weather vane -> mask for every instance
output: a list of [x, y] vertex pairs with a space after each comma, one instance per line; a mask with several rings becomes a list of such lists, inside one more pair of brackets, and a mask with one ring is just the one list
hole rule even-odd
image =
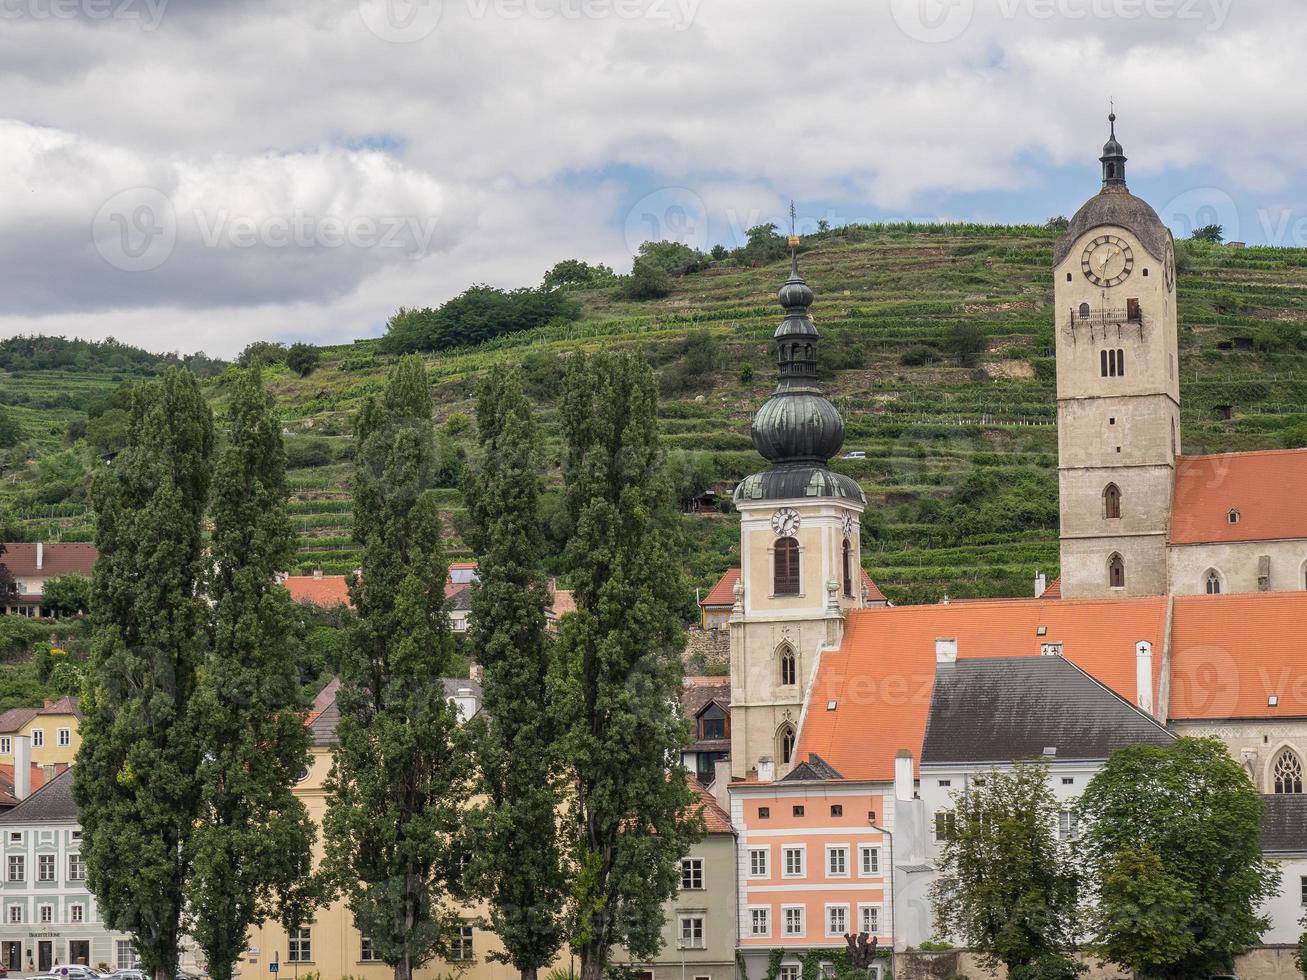
[[791, 200], [789, 207], [790, 220], [791, 226], [788, 242], [789, 247], [793, 250], [799, 246], [800, 241], [796, 231], [796, 208], [793, 200]]

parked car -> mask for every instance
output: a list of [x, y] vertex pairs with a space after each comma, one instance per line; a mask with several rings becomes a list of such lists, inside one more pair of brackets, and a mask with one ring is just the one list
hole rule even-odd
[[49, 976], [62, 978], [62, 980], [99, 980], [98, 975], [88, 967], [78, 964], [59, 964], [54, 966], [48, 971]]
[[119, 970], [111, 974], [112, 980], [149, 980], [143, 971], [139, 969], [132, 968]]
[[842, 458], [846, 460], [851, 460], [866, 459], [868, 454], [864, 451], [851, 451], [844, 454]]

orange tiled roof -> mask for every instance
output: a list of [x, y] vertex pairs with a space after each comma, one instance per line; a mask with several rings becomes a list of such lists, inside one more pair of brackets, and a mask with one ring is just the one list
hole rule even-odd
[[308, 602], [325, 607], [350, 604], [346, 577], [342, 575], [326, 575], [318, 576], [309, 575], [305, 576], [288, 576], [283, 582], [295, 602]]
[[732, 568], [727, 570], [699, 603], [701, 607], [731, 607], [735, 602], [734, 587], [741, 577], [741, 568]]
[[867, 594], [868, 601], [888, 601], [886, 597], [875, 582], [871, 578], [865, 569], [860, 569], [862, 582]]
[[1166, 609], [1166, 598], [1042, 601], [1029, 599], [987, 603], [869, 608], [850, 612], [841, 650], [824, 654], [807, 706], [795, 758], [816, 753], [848, 779], [893, 779], [896, 751], [907, 748], [918, 762], [934, 680], [937, 638], [957, 639], [959, 658], [1040, 655], [1042, 643], [1062, 641], [1065, 657], [1134, 704], [1136, 697], [1135, 643], [1145, 639], [1154, 645], [1154, 693], [1159, 689]]
[[577, 608], [573, 590], [554, 589], [551, 613], [556, 617], [560, 617], [568, 613], [575, 612]]
[[[1168, 716], [1173, 719], [1263, 718], [1307, 718], [1307, 687], [1301, 681], [1307, 637], [1307, 592], [1228, 594], [1175, 597], [1172, 630], [1172, 666]], [[1278, 702], [1273, 706], [1268, 702], [1272, 696]]]
[[[1179, 544], [1307, 538], [1307, 511], [1301, 506], [1300, 489], [1307, 484], [1307, 449], [1177, 457], [1171, 542]], [[1239, 521], [1233, 524], [1227, 519], [1231, 509], [1238, 509]]]
[[1061, 599], [1061, 581], [1059, 575], [1050, 583], [1039, 598], [1052, 599]]
[[729, 833], [733, 832], [729, 816], [717, 802], [711, 791], [694, 777], [690, 776], [687, 781], [691, 789], [697, 796], [702, 805], [701, 809], [707, 833], [712, 834]]

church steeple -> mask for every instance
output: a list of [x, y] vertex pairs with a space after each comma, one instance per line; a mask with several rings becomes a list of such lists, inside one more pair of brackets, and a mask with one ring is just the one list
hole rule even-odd
[[1115, 134], [1115, 126], [1116, 116], [1113, 110], [1109, 115], [1110, 131], [1110, 136], [1103, 149], [1103, 154], [1100, 158], [1103, 174], [1103, 187], [1126, 186], [1125, 171], [1125, 165], [1127, 160], [1122, 147]]

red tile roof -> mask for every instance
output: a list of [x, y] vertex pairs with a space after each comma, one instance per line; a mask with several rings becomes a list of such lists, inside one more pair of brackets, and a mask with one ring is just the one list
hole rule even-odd
[[[1179, 596], [1174, 601], [1171, 680], [1168, 715], [1173, 719], [1274, 718], [1307, 718], [1307, 685], [1304, 681], [1304, 651], [1307, 647], [1307, 591], [1224, 595]], [[1273, 706], [1268, 702], [1272, 696], [1278, 702]]]
[[42, 545], [42, 567], [37, 569], [37, 543], [6, 543], [4, 552], [0, 560], [16, 578], [47, 578], [70, 574], [91, 575], [98, 553], [95, 545], [88, 543], [51, 543]]
[[1051, 599], [1061, 599], [1061, 584], [1060, 575], [1051, 582], [1040, 596], [1040, 598]]
[[690, 776], [687, 781], [691, 789], [696, 795], [701, 805], [700, 811], [704, 820], [706, 832], [710, 834], [720, 834], [733, 832], [729, 815], [717, 802], [710, 790], [697, 780], [694, 776]]
[[865, 569], [861, 569], [861, 577], [864, 588], [867, 594], [867, 600], [884, 602], [888, 600], [879, 587], [871, 578]]
[[346, 576], [341, 575], [305, 576], [288, 576], [283, 582], [295, 602], [307, 602], [328, 608], [340, 605], [350, 605]]
[[1159, 687], [1167, 599], [1159, 598], [1043, 601], [1031, 599], [986, 603], [870, 608], [850, 612], [841, 650], [824, 654], [806, 709], [795, 757], [802, 759], [815, 752], [848, 779], [893, 779], [896, 751], [909, 748], [918, 762], [933, 685], [936, 662], [935, 641], [939, 638], [957, 639], [959, 658], [1040, 655], [1042, 643], [1062, 641], [1064, 656], [1134, 704], [1136, 697], [1135, 643], [1145, 639], [1154, 645], [1154, 693]]
[[700, 607], [731, 607], [735, 602], [734, 587], [741, 577], [741, 568], [732, 568], [727, 570], [713, 586], [705, 597], [700, 600]]
[[[11, 807], [20, 802], [14, 795], [14, 767], [12, 763], [0, 764], [0, 807]], [[45, 776], [44, 767], [33, 762], [30, 766], [30, 791], [34, 792], [44, 786]], [[57, 773], [65, 770], [67, 766], [57, 766]]]
[[552, 616], [560, 617], [568, 613], [575, 612], [577, 608], [573, 591], [569, 590], [555, 589], [551, 608]]
[[[1202, 456], [1184, 456], [1177, 458], [1171, 542], [1180, 544], [1307, 538], [1307, 509], [1303, 508], [1300, 495], [1307, 482], [1307, 448]], [[1239, 512], [1238, 523], [1230, 523], [1228, 516], [1232, 508]]]

